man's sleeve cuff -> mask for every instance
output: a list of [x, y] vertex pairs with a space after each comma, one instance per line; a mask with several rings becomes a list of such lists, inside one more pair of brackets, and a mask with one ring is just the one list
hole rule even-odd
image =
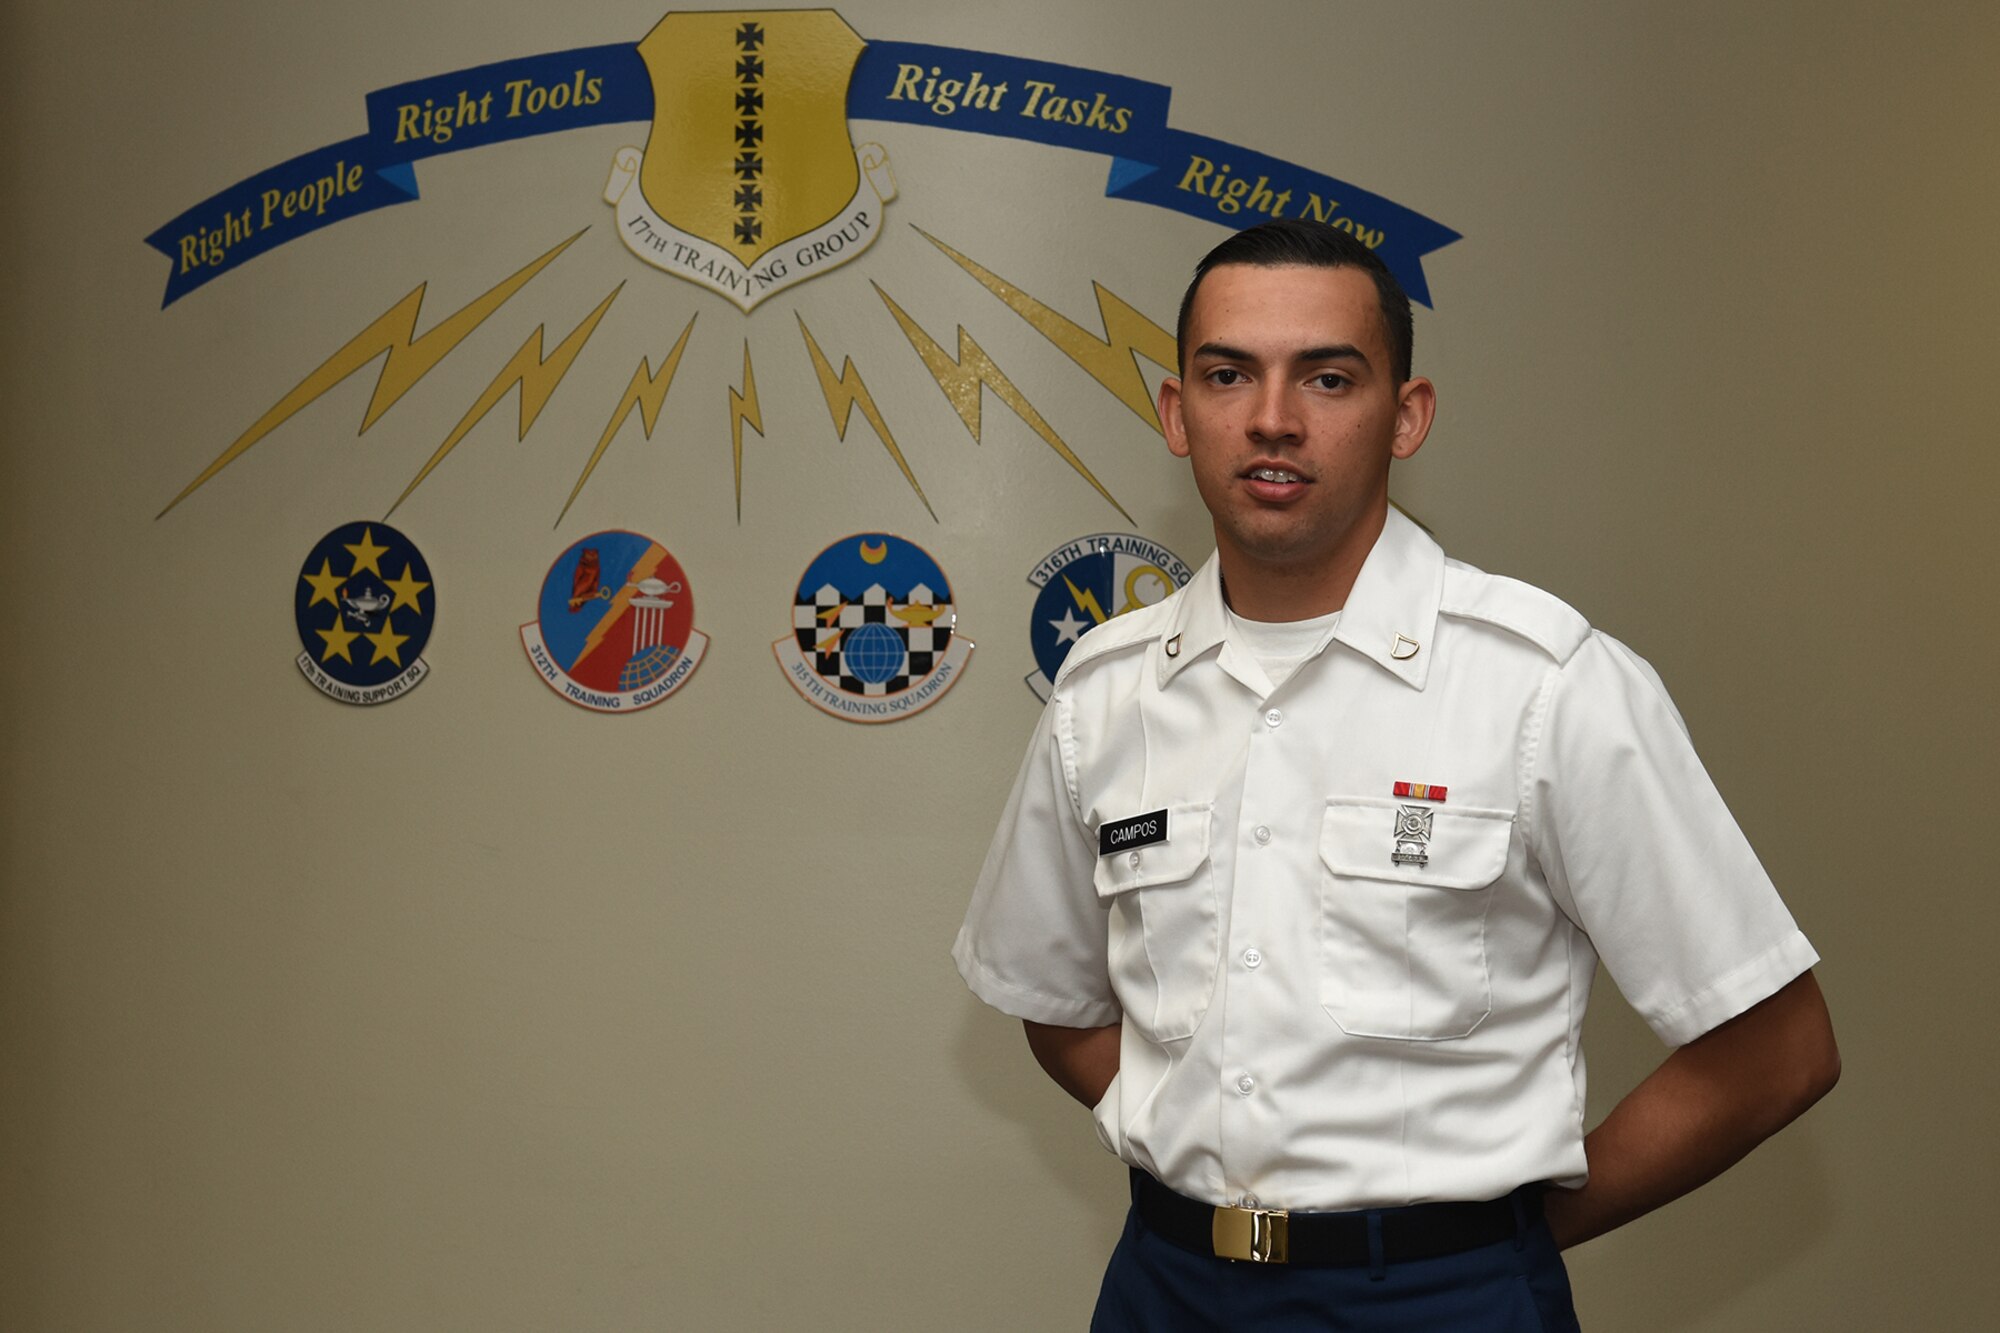
[[953, 957], [962, 978], [976, 997], [994, 1009], [1020, 1019], [1055, 1026], [1086, 1028], [1107, 1026], [1121, 1020], [1121, 1010], [1114, 999], [1055, 996], [1019, 986], [1001, 978], [975, 958], [967, 941], [962, 936], [953, 948]]
[[1820, 958], [1802, 932], [1795, 929], [1775, 946], [1729, 972], [1708, 987], [1667, 1010], [1642, 1015], [1655, 1033], [1670, 1046], [1680, 1047], [1757, 1005], [1816, 964]]

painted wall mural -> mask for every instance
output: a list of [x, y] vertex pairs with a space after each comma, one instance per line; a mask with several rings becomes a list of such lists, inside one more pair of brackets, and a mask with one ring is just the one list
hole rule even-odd
[[[387, 504], [378, 529], [414, 551], [387, 523], [478, 426], [512, 398], [524, 441], [629, 286], [674, 279], [716, 303], [700, 336], [737, 338], [728, 325], [772, 298], [847, 266], [882, 237], [892, 205], [935, 252], [1030, 327], [1152, 431], [1160, 430], [1143, 361], [1170, 372], [1177, 362], [1174, 334], [1095, 281], [1095, 322], [1078, 320], [932, 231], [902, 194], [888, 148], [854, 131], [860, 123], [919, 125], [1015, 139], [1109, 159], [1103, 195], [1235, 227], [1266, 217], [1308, 217], [1348, 231], [1378, 252], [1418, 301], [1430, 301], [1421, 260], [1458, 233], [1401, 205], [1317, 170], [1168, 125], [1171, 88], [1124, 75], [990, 52], [863, 37], [832, 9], [669, 12], [635, 42], [528, 56], [382, 88], [366, 95], [367, 131], [266, 169], [191, 207], [146, 239], [170, 261], [163, 311], [276, 248], [379, 208], [421, 208], [418, 168], [430, 158], [594, 126], [629, 125], [646, 132], [610, 153], [600, 199], [577, 199], [577, 231], [522, 241], [523, 261], [446, 315], [427, 312], [428, 283], [419, 284], [339, 343], [166, 502], [161, 518], [348, 378], [379, 365], [358, 433], [368, 430], [597, 225], [612, 224], [633, 265], [567, 333], [533, 327]], [[939, 560], [907, 537], [873, 531], [829, 543], [793, 590], [790, 632], [772, 645], [789, 685], [822, 713], [853, 722], [899, 721], [930, 707], [962, 676], [973, 650]], [[610, 529], [571, 542], [554, 560], [520, 641], [534, 669], [557, 695], [594, 712], [632, 712], [666, 699], [689, 681], [709, 641], [693, 627], [689, 570], [655, 538]], [[1168, 595], [1191, 575], [1185, 562], [1149, 537], [1103, 531], [1064, 545], [1034, 566], [1028, 686], [1042, 698], [1071, 645], [1088, 627]], [[878, 265], [868, 289], [975, 444], [981, 441], [989, 398], [1005, 408], [1129, 528], [1132, 512], [962, 323], [950, 337], [924, 325]], [[741, 374], [725, 387], [735, 522], [743, 522], [746, 454], [766, 433], [756, 362], [803, 352], [835, 433], [844, 442], [857, 413], [930, 521], [944, 521], [852, 353], [824, 341], [796, 309], [797, 344], [757, 345], [742, 334]], [[299, 670], [327, 695], [368, 702], [399, 696], [429, 669], [390, 629], [351, 624], [375, 593], [340, 601], [327, 562], [301, 573]], [[701, 318], [698, 309], [663, 356], [641, 354], [553, 518], [561, 525], [633, 417], [650, 440]], [[427, 635], [430, 591], [419, 626], [415, 598], [376, 589]], [[353, 550], [351, 523], [313, 554]], [[353, 586], [372, 575], [354, 561]]]
[[[706, 289], [738, 312], [851, 261], [879, 238], [899, 186], [886, 149], [853, 139], [854, 122], [917, 124], [1018, 139], [1109, 158], [1105, 195], [1239, 227], [1262, 217], [1312, 217], [1352, 232], [1378, 251], [1417, 301], [1430, 303], [1422, 257], [1459, 237], [1452, 229], [1333, 175], [1168, 125], [1171, 88], [1127, 76], [1005, 54], [861, 37], [833, 10], [670, 12], [636, 42], [529, 56], [405, 83], [366, 94], [367, 132], [276, 164], [192, 206], [146, 239], [171, 262], [163, 308], [300, 236], [379, 209], [420, 204], [418, 165], [431, 157], [602, 124], [645, 124], [645, 141], [616, 151], [601, 198], [634, 260]], [[554, 241], [418, 336], [427, 294], [421, 284], [345, 340], [169, 499], [163, 516], [348, 376], [382, 363], [360, 429], [363, 434], [477, 329], [562, 256], [582, 232]], [[1172, 368], [1174, 335], [1098, 283], [1094, 329], [914, 223], [921, 235], [1150, 427], [1159, 429], [1140, 360]], [[874, 291], [975, 442], [987, 393], [1011, 410], [1129, 525], [1131, 514], [966, 329], [941, 340], [878, 282]], [[525, 438], [625, 287], [621, 282], [550, 349], [538, 325], [384, 510], [392, 515], [487, 415], [518, 389], [519, 437]], [[853, 357], [825, 347], [800, 315], [797, 328], [837, 434], [844, 440], [857, 410], [929, 518], [939, 517]], [[695, 325], [692, 319], [664, 358], [643, 354], [556, 517], [559, 524], [635, 411], [649, 439]], [[741, 381], [727, 389], [737, 517], [742, 518], [744, 433], [763, 434], [754, 360], [746, 340]]]

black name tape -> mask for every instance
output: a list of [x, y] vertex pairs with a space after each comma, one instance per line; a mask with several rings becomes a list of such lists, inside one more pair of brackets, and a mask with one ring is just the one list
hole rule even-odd
[[1168, 810], [1159, 810], [1100, 825], [1098, 832], [1100, 856], [1135, 848], [1165, 842], [1168, 838]]

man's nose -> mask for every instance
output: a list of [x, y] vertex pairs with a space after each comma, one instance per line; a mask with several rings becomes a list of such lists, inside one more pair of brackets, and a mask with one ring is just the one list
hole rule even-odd
[[1296, 442], [1302, 434], [1301, 420], [1295, 396], [1290, 386], [1277, 380], [1261, 385], [1249, 426], [1252, 435], [1262, 440], [1272, 442]]

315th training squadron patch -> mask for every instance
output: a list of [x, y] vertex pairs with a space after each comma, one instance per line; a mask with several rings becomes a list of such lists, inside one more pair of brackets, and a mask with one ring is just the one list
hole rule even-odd
[[559, 556], [544, 579], [538, 604], [539, 619], [521, 627], [521, 638], [530, 663], [551, 690], [581, 707], [607, 713], [631, 712], [656, 704], [683, 686], [699, 664], [709, 639], [693, 627], [693, 600], [686, 573], [672, 555], [653, 539], [627, 531], [610, 529], [580, 539]]
[[904, 538], [881, 533], [846, 537], [825, 548], [805, 570], [795, 594], [791, 634], [773, 643], [773, 650], [790, 683], [809, 703], [838, 718], [869, 723], [900, 720], [933, 705], [961, 676], [975, 645], [957, 631], [952, 595], [943, 571], [929, 554]]
[[1078, 538], [1054, 550], [1036, 565], [1027, 580], [1040, 591], [1031, 613], [1030, 638], [1037, 669], [1025, 678], [1030, 689], [1044, 702], [1048, 699], [1058, 670], [1082, 632], [1137, 608], [1158, 602], [1189, 581], [1192, 570], [1162, 545], [1132, 534], [1102, 533]]
[[295, 619], [303, 649], [295, 663], [307, 680], [328, 697], [350, 704], [371, 705], [398, 698], [426, 678], [429, 668], [421, 656], [435, 619], [435, 594], [428, 565], [407, 536], [380, 522], [353, 522], [330, 531], [312, 548], [301, 570], [295, 593]]

